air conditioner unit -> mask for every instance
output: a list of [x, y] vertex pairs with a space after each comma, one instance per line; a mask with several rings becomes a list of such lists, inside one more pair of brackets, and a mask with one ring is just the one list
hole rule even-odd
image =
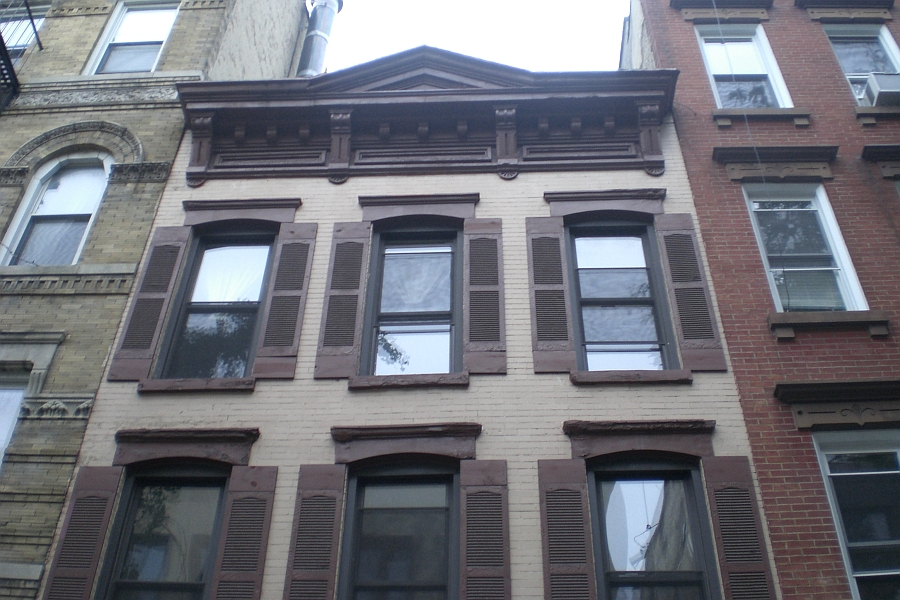
[[900, 74], [872, 73], [868, 77], [865, 93], [867, 98], [872, 106], [900, 106]]

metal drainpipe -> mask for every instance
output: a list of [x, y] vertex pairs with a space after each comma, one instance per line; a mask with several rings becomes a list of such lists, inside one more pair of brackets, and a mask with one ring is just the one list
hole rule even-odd
[[311, 77], [322, 73], [324, 65], [325, 54], [333, 22], [336, 15], [342, 8], [344, 0], [312, 0], [312, 10], [308, 29], [303, 46], [297, 72], [297, 77]]

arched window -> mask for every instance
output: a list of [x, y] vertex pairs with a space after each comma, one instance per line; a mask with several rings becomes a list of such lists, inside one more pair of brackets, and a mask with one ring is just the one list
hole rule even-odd
[[71, 154], [45, 164], [37, 170], [4, 241], [5, 263], [11, 265], [69, 265], [77, 262], [100, 203], [104, 195], [112, 159], [109, 155], [94, 152]]

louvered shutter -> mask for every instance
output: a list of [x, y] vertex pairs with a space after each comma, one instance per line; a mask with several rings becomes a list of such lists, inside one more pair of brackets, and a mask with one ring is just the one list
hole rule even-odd
[[527, 218], [526, 222], [531, 298], [534, 369], [536, 373], [564, 373], [576, 370], [576, 359], [572, 327], [564, 224], [563, 218]]
[[760, 514], [757, 503], [749, 461], [746, 457], [711, 457], [703, 459], [702, 464], [709, 500], [726, 600], [772, 600], [776, 598], [764, 539], [762, 533]]
[[295, 371], [301, 325], [309, 279], [317, 225], [312, 223], [283, 223], [279, 231], [272, 272], [268, 286], [265, 305], [262, 311], [260, 333], [252, 373], [254, 377], [292, 379]]
[[326, 289], [326, 298], [315, 369], [314, 378], [345, 378], [359, 374], [359, 358], [362, 322], [364, 311], [366, 277], [371, 231], [369, 222], [335, 223], [332, 245], [331, 261]]
[[144, 267], [132, 302], [118, 348], [111, 362], [108, 379], [112, 381], [136, 381], [148, 378], [177, 280], [177, 275], [191, 231], [190, 227], [162, 227], [157, 229], [151, 242]]
[[670, 297], [674, 302], [674, 311], [677, 336], [681, 352], [682, 368], [697, 371], [727, 371], [726, 362], [708, 285], [691, 216], [687, 214], [667, 214], [657, 216], [654, 222], [657, 234]]
[[81, 467], [77, 475], [52, 565], [48, 577], [43, 600], [87, 600], [91, 595], [103, 545], [123, 472], [123, 467]]
[[545, 599], [550, 600], [597, 600], [597, 593], [592, 548], [592, 541], [585, 461], [580, 459], [565, 460], [538, 460], [538, 470], [544, 565]]
[[461, 514], [460, 597], [464, 600], [507, 600], [511, 599], [510, 578], [508, 495], [506, 469], [506, 461], [484, 461], [464, 460], [460, 462]]
[[300, 470], [295, 512], [284, 594], [284, 600], [334, 600], [340, 531], [343, 513], [344, 488], [346, 476], [346, 465], [303, 465]]
[[467, 219], [464, 224], [465, 252], [464, 295], [464, 348], [463, 357], [464, 369], [471, 373], [506, 374], [506, 355], [501, 236], [502, 223], [500, 219]]
[[262, 580], [276, 483], [277, 467], [233, 467], [229, 483], [224, 512], [224, 519], [210, 597], [215, 600], [258, 600], [261, 595]]

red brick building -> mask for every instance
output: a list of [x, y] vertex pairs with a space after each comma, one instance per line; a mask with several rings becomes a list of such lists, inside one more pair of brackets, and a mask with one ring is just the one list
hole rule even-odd
[[900, 91], [900, 16], [893, 0], [634, 0], [623, 46], [622, 68], [675, 68], [681, 70], [674, 103], [674, 115], [694, 196], [749, 435], [763, 503], [777, 584], [785, 600], [840, 598], [863, 600], [900, 598], [900, 347], [897, 336], [900, 313]]

